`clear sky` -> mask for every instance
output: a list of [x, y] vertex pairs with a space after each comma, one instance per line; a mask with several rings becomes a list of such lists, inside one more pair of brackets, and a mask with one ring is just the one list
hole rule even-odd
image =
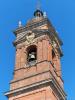
[[[13, 33], [13, 30], [17, 28], [18, 24], [18, 21], [21, 20], [23, 24], [24, 25], [25, 25], [27, 21], [33, 17], [33, 13], [36, 8], [36, 4], [37, 0], [0, 0], [0, 100], [6, 100], [8, 99], [4, 96], [4, 92], [8, 91], [9, 89], [9, 83], [12, 78], [13, 78], [13, 73], [15, 61], [15, 49], [12, 44], [13, 40], [14, 42], [15, 37]], [[62, 76], [64, 81], [64, 85], [65, 91], [67, 94], [67, 100], [75, 100], [75, 0], [41, 0], [41, 8], [48, 13], [47, 14], [47, 15], [49, 19], [52, 23], [55, 28], [58, 32], [64, 44], [62, 48], [63, 50], [64, 55], [61, 60], [62, 70]]]

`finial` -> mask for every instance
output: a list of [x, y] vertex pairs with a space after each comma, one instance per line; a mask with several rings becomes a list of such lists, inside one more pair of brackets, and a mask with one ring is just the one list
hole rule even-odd
[[48, 17], [47, 16], [46, 12], [43, 13], [44, 18]]
[[23, 22], [19, 21], [19, 27], [22, 27], [22, 23]]

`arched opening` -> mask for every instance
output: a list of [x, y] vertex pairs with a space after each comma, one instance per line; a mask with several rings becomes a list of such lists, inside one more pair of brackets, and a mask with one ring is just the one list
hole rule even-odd
[[43, 16], [43, 12], [42, 11], [37, 9], [34, 13], [35, 18], [36, 17], [40, 17]]
[[56, 55], [54, 50], [52, 50], [52, 62], [55, 69], [56, 67]]
[[52, 50], [52, 60], [55, 59], [56, 56], [54, 50]]
[[28, 63], [35, 62], [37, 59], [37, 49], [35, 45], [32, 45], [28, 47], [27, 52], [27, 61]]

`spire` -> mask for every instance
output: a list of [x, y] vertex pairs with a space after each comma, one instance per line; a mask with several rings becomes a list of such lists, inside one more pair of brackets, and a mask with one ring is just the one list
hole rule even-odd
[[35, 10], [34, 15], [35, 17], [39, 17], [43, 16], [43, 12], [41, 10], [41, 1], [39, 0], [37, 0], [37, 4], [36, 11]]
[[37, 5], [36, 9], [40, 10], [41, 8], [41, 1], [39, 0], [37, 0]]

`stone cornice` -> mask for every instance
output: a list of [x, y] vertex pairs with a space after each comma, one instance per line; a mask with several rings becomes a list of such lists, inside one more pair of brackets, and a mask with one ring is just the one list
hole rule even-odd
[[10, 92], [5, 93], [5, 96], [9, 97], [10, 95], [14, 96], [22, 94], [32, 90], [35, 90], [46, 86], [50, 86], [54, 91], [56, 93], [57, 91], [57, 95], [60, 99], [61, 100], [66, 100], [66, 95], [62, 88], [58, 87], [57, 83], [52, 79], [48, 79], [46, 80], [32, 84], [28, 86], [19, 88], [14, 90], [8, 91]]
[[16, 35], [23, 32], [30, 30], [34, 30], [33, 29], [43, 25], [46, 24], [50, 24], [48, 25], [52, 26], [49, 20], [47, 19], [49, 18], [43, 18], [43, 19], [37, 22], [34, 22], [28, 25], [27, 25], [24, 27], [17, 28], [15, 31], [13, 31], [15, 35]]

